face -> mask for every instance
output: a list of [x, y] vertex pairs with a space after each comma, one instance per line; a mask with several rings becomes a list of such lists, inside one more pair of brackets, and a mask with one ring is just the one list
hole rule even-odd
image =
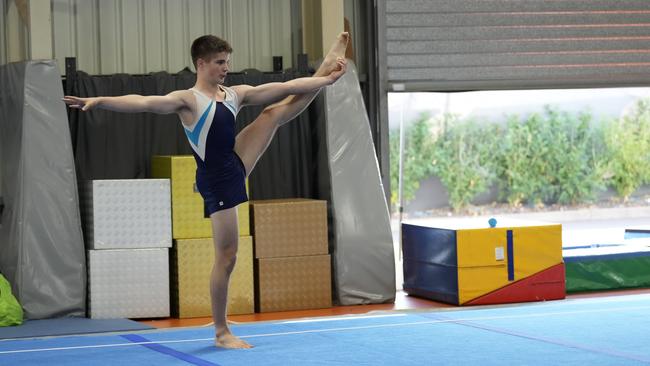
[[226, 52], [221, 52], [214, 55], [210, 58], [206, 60], [200, 58], [197, 63], [198, 69], [197, 71], [203, 75], [208, 81], [217, 83], [222, 84], [225, 80], [225, 78], [229, 70], [230, 54]]

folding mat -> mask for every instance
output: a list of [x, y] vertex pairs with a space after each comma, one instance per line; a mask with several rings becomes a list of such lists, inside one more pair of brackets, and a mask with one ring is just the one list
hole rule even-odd
[[650, 287], [650, 227], [637, 227], [628, 229], [594, 229], [580, 242], [574, 245], [574, 239], [564, 243], [563, 254], [566, 270], [566, 293]]
[[0, 144], [3, 160], [1, 177], [5, 208], [0, 215], [0, 270], [12, 285], [14, 294], [23, 307], [26, 319], [38, 319], [66, 316], [85, 316], [86, 278], [84, 244], [82, 234], [77, 187], [77, 180], [66, 108], [62, 101], [63, 93], [59, 69], [54, 60], [42, 60], [11, 63], [0, 67]]

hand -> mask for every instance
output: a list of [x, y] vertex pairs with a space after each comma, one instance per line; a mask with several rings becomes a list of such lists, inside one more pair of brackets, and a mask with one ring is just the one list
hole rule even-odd
[[97, 105], [99, 98], [83, 98], [72, 96], [64, 96], [63, 101], [72, 108], [80, 109], [83, 111], [87, 111], [93, 108]]
[[334, 69], [328, 76], [331, 80], [332, 84], [338, 80], [345, 73], [347, 69], [347, 60], [341, 57], [337, 58], [336, 66]]

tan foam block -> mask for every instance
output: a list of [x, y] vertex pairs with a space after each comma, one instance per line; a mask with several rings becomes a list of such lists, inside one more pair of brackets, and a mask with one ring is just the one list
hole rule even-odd
[[330, 255], [319, 255], [315, 256], [306, 256], [279, 258], [266, 258], [256, 259], [256, 310], [260, 312], [285, 311], [292, 310], [327, 308], [332, 306], [331, 283], [331, 262]]
[[266, 258], [328, 254], [327, 202], [323, 200], [299, 199], [286, 199], [282, 200], [251, 201], [252, 222], [251, 226], [255, 240], [255, 258]]

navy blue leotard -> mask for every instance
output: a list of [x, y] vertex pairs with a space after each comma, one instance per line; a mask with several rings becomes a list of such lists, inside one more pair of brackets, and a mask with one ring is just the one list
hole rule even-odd
[[195, 95], [200, 118], [190, 126], [184, 126], [185, 132], [192, 149], [197, 164], [196, 179], [196, 186], [204, 200], [206, 217], [215, 212], [233, 207], [248, 200], [245, 184], [246, 174], [244, 165], [234, 150], [236, 133], [235, 128], [235, 121], [239, 108], [239, 103], [236, 93], [230, 88], [222, 87], [226, 95], [224, 101], [220, 102], [210, 98], [195, 89], [191, 89]]

